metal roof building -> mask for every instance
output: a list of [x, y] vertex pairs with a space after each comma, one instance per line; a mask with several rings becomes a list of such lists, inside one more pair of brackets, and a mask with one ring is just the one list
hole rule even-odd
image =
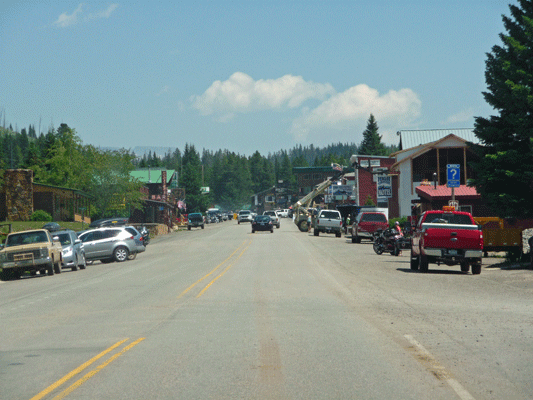
[[480, 142], [479, 138], [474, 134], [474, 128], [462, 128], [460, 129], [442, 129], [420, 130], [401, 130], [396, 133], [400, 136], [400, 142], [399, 144], [400, 150], [410, 149], [418, 146], [437, 141], [451, 134], [452, 134], [469, 142], [479, 144]]

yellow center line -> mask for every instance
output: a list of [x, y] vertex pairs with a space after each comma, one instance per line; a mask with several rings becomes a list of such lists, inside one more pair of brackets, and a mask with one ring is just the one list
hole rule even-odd
[[230, 254], [230, 256], [226, 258], [223, 262], [218, 265], [210, 272], [203, 277], [201, 278], [190, 286], [178, 296], [178, 299], [185, 295], [188, 292], [198, 284], [207, 278], [211, 275], [229, 260], [246, 242], [246, 239], [234, 252]]
[[78, 367], [50, 386], [35, 396], [29, 400], [38, 400], [42, 398], [60, 386], [73, 377], [81, 372], [96, 361], [105, 355], [125, 342], [130, 339], [125, 339], [118, 342], [113, 345], [99, 354]]
[[237, 258], [236, 258], [234, 262], [230, 264], [215, 278], [195, 297], [198, 298], [205, 293], [206, 290], [217, 280], [222, 276], [233, 266], [236, 261], [238, 261], [251, 244], [251, 239], [250, 242], [246, 248], [244, 248]]
[[99, 372], [108, 365], [129, 350], [145, 339], [146, 338], [140, 338], [126, 347], [118, 353], [115, 354], [111, 357], [105, 362], [99, 366], [94, 370], [90, 372], [52, 399], [53, 400], [58, 400], [62, 399], [84, 383]]

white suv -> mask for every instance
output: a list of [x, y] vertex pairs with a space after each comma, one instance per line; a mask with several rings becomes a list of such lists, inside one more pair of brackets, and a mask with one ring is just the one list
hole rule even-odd
[[271, 217], [273, 225], [275, 225], [279, 230], [280, 226], [280, 217], [277, 212], [273, 210], [268, 210], [270, 211], [265, 211], [264, 210], [263, 215], [268, 215]]
[[242, 222], [252, 222], [253, 218], [252, 212], [249, 210], [241, 210], [242, 211], [239, 211], [237, 220], [239, 225]]

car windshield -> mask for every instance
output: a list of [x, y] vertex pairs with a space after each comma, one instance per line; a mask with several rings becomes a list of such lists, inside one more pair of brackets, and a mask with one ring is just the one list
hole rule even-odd
[[201, 214], [189, 214], [188, 218], [190, 219], [188, 220], [202, 220], [202, 218], [203, 218]]
[[63, 246], [72, 244], [71, 236], [67, 233], [61, 233], [61, 234], [53, 235], [56, 236], [60, 239], [59, 240]]
[[436, 213], [435, 214], [431, 213], [426, 216], [424, 222], [429, 223], [453, 224], [468, 225], [473, 225], [473, 223], [469, 216], [464, 214]]
[[29, 232], [17, 234], [12, 234], [8, 236], [5, 246], [6, 247], [22, 245], [37, 243], [41, 243], [48, 242], [48, 238], [45, 232], [40, 231], [38, 232]]

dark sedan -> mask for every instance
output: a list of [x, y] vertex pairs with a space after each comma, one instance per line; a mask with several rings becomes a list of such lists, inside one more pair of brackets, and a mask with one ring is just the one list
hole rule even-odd
[[269, 231], [273, 234], [274, 228], [273, 222], [270, 216], [266, 215], [258, 215], [253, 219], [251, 224], [252, 232], [253, 233], [255, 233], [255, 231]]

